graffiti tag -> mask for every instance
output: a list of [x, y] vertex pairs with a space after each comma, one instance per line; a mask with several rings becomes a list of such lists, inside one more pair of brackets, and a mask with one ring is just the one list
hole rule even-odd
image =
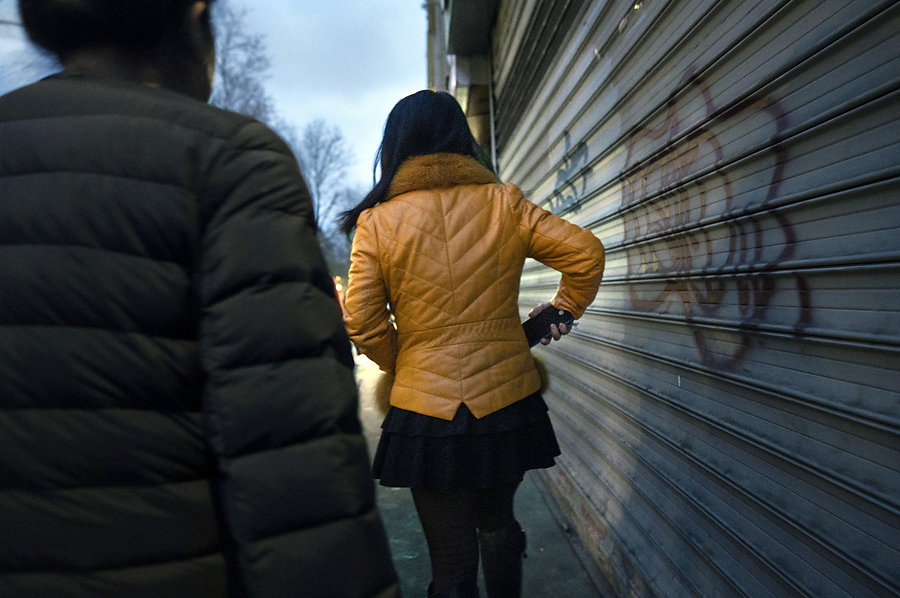
[[[752, 332], [767, 319], [771, 300], [780, 282], [775, 269], [794, 255], [796, 240], [793, 226], [782, 212], [768, 205], [777, 197], [788, 155], [781, 140], [787, 125], [787, 116], [779, 101], [767, 97], [742, 102], [728, 110], [720, 110], [707, 84], [689, 68], [677, 88], [700, 93], [683, 93], [681, 101], [672, 95], [661, 124], [640, 129], [629, 142], [623, 181], [622, 211], [624, 218], [628, 277], [662, 280], [654, 286], [633, 281], [628, 287], [632, 307], [644, 311], [667, 311], [677, 303], [690, 327], [703, 364], [728, 370], [743, 362], [752, 346]], [[696, 121], [699, 110], [709, 122], [721, 122], [736, 117], [759, 119], [770, 134], [766, 142], [770, 158], [764, 173], [765, 183], [759, 193], [742, 195], [740, 203], [735, 201], [734, 183], [721, 165], [726, 157], [720, 137], [709, 125], [688, 131], [689, 122]], [[724, 315], [728, 305], [737, 305], [739, 341], [717, 341], [714, 327], [702, 323], [699, 317], [731, 319], [733, 314]], [[799, 308], [793, 330], [799, 331], [810, 324], [810, 288], [802, 275], [793, 275]], [[778, 242], [765, 242], [778, 234]], [[772, 247], [781, 247], [774, 256]], [[641, 152], [648, 156], [638, 159]]]

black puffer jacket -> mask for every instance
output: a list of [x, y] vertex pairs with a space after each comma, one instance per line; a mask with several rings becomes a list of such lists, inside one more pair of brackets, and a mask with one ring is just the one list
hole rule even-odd
[[0, 98], [0, 597], [36, 596], [211, 597], [238, 595], [272, 598], [395, 595], [395, 576], [374, 498], [365, 445], [359, 424], [352, 362], [338, 306], [316, 242], [308, 193], [288, 147], [262, 124], [164, 90], [76, 75], [58, 75]]

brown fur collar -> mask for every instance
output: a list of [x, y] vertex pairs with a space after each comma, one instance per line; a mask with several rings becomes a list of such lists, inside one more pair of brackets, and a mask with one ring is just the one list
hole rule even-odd
[[386, 200], [413, 190], [445, 188], [467, 184], [480, 184], [497, 183], [498, 179], [493, 173], [471, 157], [450, 153], [437, 153], [428, 155], [412, 157], [402, 163], [395, 174], [388, 189]]

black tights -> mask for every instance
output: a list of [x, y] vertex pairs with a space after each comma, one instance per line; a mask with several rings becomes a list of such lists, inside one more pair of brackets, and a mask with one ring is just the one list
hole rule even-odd
[[476, 583], [479, 560], [479, 549], [476, 530], [483, 532], [500, 532], [513, 526], [518, 530], [518, 524], [514, 518], [513, 507], [514, 497], [518, 484], [488, 489], [463, 489], [448, 494], [425, 489], [412, 489], [412, 494], [427, 541], [431, 562], [434, 593], [462, 583]]

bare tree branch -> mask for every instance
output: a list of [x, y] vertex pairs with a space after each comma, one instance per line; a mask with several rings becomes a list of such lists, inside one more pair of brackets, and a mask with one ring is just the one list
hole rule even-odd
[[247, 115], [271, 125], [277, 119], [273, 99], [266, 93], [263, 83], [266, 78], [270, 63], [267, 54], [263, 35], [248, 33], [244, 27], [247, 12], [246, 8], [236, 9], [228, 2], [222, 1], [215, 3], [213, 11], [217, 51], [214, 85], [211, 101], [214, 105]]
[[354, 162], [352, 151], [337, 126], [329, 126], [325, 120], [317, 119], [307, 124], [303, 130], [296, 151], [313, 198], [316, 221], [325, 228], [329, 228], [329, 221], [336, 217], [339, 211], [347, 208], [343, 206], [341, 193], [343, 189], [341, 182], [347, 170]]
[[226, 0], [215, 3], [213, 16], [216, 33], [217, 58], [213, 93], [211, 101], [214, 105], [250, 116], [264, 122], [278, 132], [293, 149], [300, 164], [313, 201], [315, 220], [318, 226], [320, 242], [331, 272], [345, 274], [349, 264], [349, 239], [338, 231], [336, 220], [338, 214], [356, 204], [365, 194], [363, 190], [347, 188], [342, 182], [347, 170], [354, 160], [351, 149], [338, 128], [321, 119], [309, 122], [299, 134], [291, 123], [285, 121], [278, 115], [271, 97], [266, 93], [264, 84], [270, 64], [262, 35], [248, 33], [245, 28], [247, 9], [234, 7]]
[[351, 242], [349, 236], [341, 232], [337, 225], [336, 218], [339, 213], [359, 203], [368, 190], [357, 187], [344, 187], [335, 193], [329, 214], [333, 214], [332, 218], [326, 221], [326, 226], [319, 231], [319, 238], [329, 270], [334, 275], [345, 277], [349, 269]]

